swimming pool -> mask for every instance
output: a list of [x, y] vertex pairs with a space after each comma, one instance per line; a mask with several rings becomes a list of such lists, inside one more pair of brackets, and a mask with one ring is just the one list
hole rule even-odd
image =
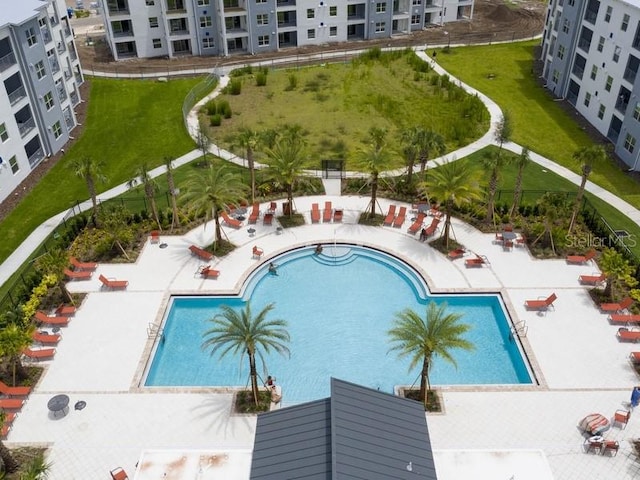
[[463, 313], [462, 321], [474, 325], [465, 337], [477, 347], [473, 352], [453, 350], [458, 369], [438, 358], [434, 362], [430, 378], [434, 385], [451, 385], [532, 384], [532, 376], [511, 333], [502, 302], [498, 295], [431, 295], [418, 273], [405, 263], [385, 253], [362, 247], [339, 245], [326, 247], [321, 255], [315, 256], [313, 247], [294, 250], [277, 258], [278, 276], [270, 275], [266, 264], [262, 266], [248, 279], [240, 297], [173, 297], [164, 322], [164, 339], [157, 344], [144, 382], [145, 386], [245, 386], [248, 381], [247, 358], [229, 354], [222, 359], [201, 349], [202, 335], [209, 327], [207, 320], [216, 315], [221, 304], [241, 309], [249, 298], [255, 313], [272, 301], [276, 305], [269, 318], [282, 318], [288, 322], [291, 358], [274, 353], [265, 358], [268, 371], [259, 370], [260, 375], [274, 375], [283, 389], [283, 403], [293, 404], [329, 396], [329, 378], [333, 377], [389, 392], [397, 385], [411, 385], [417, 382], [420, 368], [408, 371], [409, 360], [399, 360], [395, 353], [388, 353], [390, 345], [387, 334], [396, 313], [408, 307], [423, 315], [430, 300], [449, 303], [449, 311]]

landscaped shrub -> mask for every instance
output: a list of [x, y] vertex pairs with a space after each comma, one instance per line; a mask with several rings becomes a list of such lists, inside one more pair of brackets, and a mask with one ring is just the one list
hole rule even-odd
[[219, 101], [218, 106], [218, 111], [217, 113], [221, 115], [225, 118], [228, 119], [232, 117], [232, 111], [229, 102], [225, 99]]
[[210, 99], [205, 105], [205, 109], [207, 114], [210, 115], [215, 115], [217, 112], [217, 105], [215, 99]]
[[246, 75], [249, 75], [253, 73], [253, 68], [250, 64], [232, 71], [231, 70], [230, 77], [238, 77]]
[[210, 116], [210, 125], [214, 127], [220, 126], [222, 123], [222, 117], [220, 114], [217, 114]]
[[291, 91], [297, 88], [298, 84], [298, 78], [296, 74], [294, 73], [290, 73], [287, 78], [288, 80], [288, 84], [286, 88], [285, 87], [285, 91]]
[[260, 87], [265, 86], [266, 86], [267, 82], [267, 72], [269, 72], [265, 69], [257, 73], [256, 78], [256, 86]]
[[240, 95], [241, 93], [242, 88], [242, 84], [241, 80], [237, 78], [233, 78], [230, 82], [228, 86], [229, 92], [229, 94], [234, 95]]

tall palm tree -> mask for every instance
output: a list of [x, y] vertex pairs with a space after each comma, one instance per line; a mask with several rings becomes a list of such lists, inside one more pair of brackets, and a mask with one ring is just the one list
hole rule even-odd
[[93, 160], [90, 156], [85, 156], [70, 163], [69, 167], [74, 171], [75, 175], [83, 179], [86, 183], [89, 194], [93, 205], [92, 218], [94, 225], [98, 226], [98, 209], [96, 183], [107, 183], [107, 178], [103, 173], [104, 163], [99, 160]]
[[250, 174], [251, 201], [252, 205], [255, 201], [256, 193], [255, 169], [254, 152], [259, 144], [261, 137], [259, 133], [247, 127], [241, 129], [235, 140], [236, 145], [242, 148], [246, 151], [246, 157]]
[[436, 168], [432, 169], [429, 179], [421, 185], [421, 188], [429, 191], [444, 204], [444, 210], [446, 215], [443, 235], [446, 248], [448, 248], [450, 235], [451, 223], [451, 218], [454, 207], [480, 199], [480, 188], [476, 179], [476, 173], [472, 166], [469, 162], [452, 161], [440, 165]]
[[289, 136], [285, 136], [277, 139], [273, 148], [267, 149], [266, 153], [269, 159], [269, 167], [266, 174], [276, 182], [281, 184], [285, 189], [289, 206], [289, 215], [293, 215], [293, 191], [295, 184], [301, 180], [304, 170], [304, 163], [306, 158], [305, 143], [301, 137]]
[[164, 164], [166, 168], [166, 176], [168, 185], [169, 193], [171, 199], [172, 213], [172, 223], [171, 228], [173, 228], [180, 225], [180, 223], [177, 202], [177, 196], [174, 175], [173, 161], [174, 159], [168, 156], [164, 156]]
[[16, 324], [10, 324], [0, 331], [0, 357], [6, 359], [11, 369], [12, 380], [14, 387], [16, 384], [16, 377], [25, 378], [27, 375], [24, 369], [20, 358], [23, 350], [31, 345], [32, 339], [33, 327], [29, 326], [24, 326]]
[[632, 288], [639, 282], [633, 277], [636, 269], [624, 258], [622, 254], [613, 248], [605, 248], [602, 253], [599, 263], [599, 267], [606, 276], [606, 281], [603, 294], [612, 300], [614, 299], [616, 291], [623, 283]]
[[583, 147], [573, 154], [573, 158], [580, 164], [581, 172], [581, 182], [576, 197], [575, 203], [571, 217], [568, 233], [571, 234], [575, 225], [580, 208], [586, 185], [589, 176], [596, 164], [605, 162], [607, 158], [606, 152], [603, 146], [599, 145], [595, 145], [591, 146]]
[[482, 158], [482, 163], [485, 169], [490, 172], [488, 187], [488, 194], [486, 222], [490, 224], [493, 220], [495, 207], [495, 198], [501, 171], [510, 161], [511, 157], [504, 156], [501, 151], [490, 150]]
[[446, 150], [446, 146], [444, 138], [438, 133], [434, 131], [420, 128], [416, 133], [416, 144], [419, 151], [420, 170], [421, 176], [425, 171], [427, 162], [430, 156], [434, 153], [438, 156], [443, 155]]
[[409, 129], [403, 130], [401, 134], [402, 152], [405, 158], [405, 162], [407, 166], [407, 177], [406, 182], [408, 186], [411, 186], [413, 178], [414, 167], [420, 152], [417, 142], [417, 136], [421, 128], [422, 127], [414, 127]]
[[273, 350], [284, 355], [291, 355], [286, 344], [290, 339], [289, 334], [286, 329], [287, 322], [281, 319], [269, 320], [266, 315], [273, 310], [275, 305], [270, 303], [254, 316], [249, 301], [244, 308], [239, 311], [225, 305], [220, 306], [222, 311], [209, 320], [213, 326], [204, 333], [203, 349], [210, 349], [210, 354], [213, 355], [220, 350], [220, 357], [224, 357], [228, 353], [238, 354], [246, 353], [249, 360], [249, 372], [253, 396], [256, 406], [258, 403], [258, 383], [257, 378], [256, 355], [264, 365], [264, 355]]
[[516, 213], [520, 205], [522, 194], [522, 183], [524, 171], [527, 165], [529, 165], [531, 161], [530, 159], [528, 147], [523, 147], [521, 153], [515, 161], [518, 170], [515, 183], [514, 192], [513, 203], [508, 216], [513, 217]]
[[246, 188], [238, 174], [233, 172], [225, 165], [217, 167], [211, 164], [205, 172], [192, 172], [184, 185], [184, 191], [180, 199], [189, 204], [188, 208], [194, 211], [204, 213], [206, 222], [212, 217], [215, 223], [215, 239], [216, 245], [222, 241], [221, 227], [219, 220], [220, 212], [228, 205], [236, 204], [243, 199]]
[[458, 313], [447, 313], [447, 304], [443, 303], [439, 306], [431, 300], [426, 310], [426, 316], [422, 317], [410, 308], [396, 314], [393, 326], [387, 333], [393, 346], [388, 350], [397, 352], [400, 358], [411, 357], [409, 368], [410, 371], [421, 363], [420, 386], [420, 398], [423, 402], [426, 410], [427, 400], [427, 393], [430, 388], [429, 374], [434, 358], [438, 356], [457, 367], [457, 363], [451, 353], [452, 349], [474, 350], [474, 345], [462, 336], [471, 329], [471, 325], [459, 322], [463, 315]]
[[155, 199], [155, 195], [159, 189], [158, 185], [154, 178], [151, 177], [149, 173], [150, 170], [147, 162], [143, 161], [137, 169], [134, 177], [127, 182], [127, 187], [132, 188], [139, 184], [143, 184], [144, 194], [146, 199], [149, 203], [151, 207], [153, 217], [160, 231], [162, 228]]
[[555, 244], [553, 237], [553, 231], [555, 227], [565, 222], [568, 215], [568, 206], [565, 195], [558, 193], [549, 192], [540, 197], [537, 203], [540, 213], [543, 217], [543, 224], [544, 228], [542, 232], [532, 241], [532, 246], [542, 239], [544, 245], [544, 239], [548, 238], [549, 245], [554, 255], [556, 255]]
[[375, 212], [377, 201], [377, 193], [379, 182], [379, 173], [386, 168], [390, 161], [390, 155], [386, 148], [386, 140], [387, 130], [383, 128], [374, 126], [370, 128], [367, 138], [367, 146], [359, 151], [359, 155], [370, 175], [371, 195], [369, 218], [374, 219], [376, 214]]

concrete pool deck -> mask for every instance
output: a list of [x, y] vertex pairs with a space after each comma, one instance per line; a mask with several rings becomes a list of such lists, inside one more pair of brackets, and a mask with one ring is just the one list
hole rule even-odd
[[[137, 387], [152, 344], [147, 331], [150, 324], [159, 324], [171, 293], [230, 293], [238, 291], [253, 268], [292, 247], [323, 242], [348, 242], [380, 248], [410, 262], [424, 275], [433, 291], [501, 291], [513, 322], [526, 321], [527, 335], [521, 340], [533, 364], [541, 386], [442, 388], [446, 414], [427, 415], [432, 444], [436, 452], [524, 450], [543, 452], [556, 480], [607, 478], [630, 479], [640, 473], [640, 462], [635, 461], [629, 439], [640, 437], [640, 421], [634, 415], [625, 430], [614, 426], [606, 435], [621, 442], [620, 453], [615, 457], [587, 454], [583, 451], [584, 438], [577, 429], [578, 420], [595, 411], [611, 418], [615, 410], [626, 407], [633, 386], [640, 382], [627, 360], [630, 352], [640, 347], [617, 342], [615, 329], [591, 302], [587, 288], [579, 285], [577, 276], [595, 272], [595, 264], [569, 265], [563, 260], [534, 260], [523, 247], [507, 252], [493, 242], [493, 234], [484, 234], [454, 218], [454, 236], [468, 249], [489, 259], [489, 267], [466, 269], [462, 259], [451, 261], [407, 232], [411, 215], [401, 228], [360, 226], [355, 221], [369, 203], [369, 197], [318, 196], [295, 199], [296, 210], [305, 214], [308, 225], [276, 233], [277, 221], [271, 226], [255, 225], [255, 236], [249, 237], [247, 224], [237, 231], [225, 227], [225, 232], [238, 249], [212, 265], [222, 273], [217, 280], [202, 280], [196, 272], [202, 263], [188, 252], [189, 244], [208, 245], [214, 236], [211, 223], [181, 236], [160, 235], [167, 248], [148, 243], [134, 264], [101, 264], [90, 281], [69, 282], [69, 291], [89, 293], [66, 329], [54, 359], [45, 363], [46, 371], [20, 413], [6, 443], [49, 445], [52, 480], [107, 478], [109, 470], [120, 465], [132, 476], [143, 450], [197, 450], [252, 449], [256, 417], [230, 415], [232, 394], [202, 389], [144, 389]], [[327, 199], [345, 210], [343, 224], [310, 224], [309, 214], [313, 202], [322, 206]], [[554, 309], [542, 315], [524, 309], [524, 301], [554, 292], [559, 296]], [[63, 392], [71, 397], [68, 415], [51, 418], [46, 405], [49, 398]], [[127, 291], [103, 291], [97, 275], [129, 280]], [[251, 257], [254, 244], [266, 252], [260, 261]], [[74, 404], [85, 400], [85, 409], [75, 411]], [[380, 198], [381, 209], [386, 212], [390, 202]], [[443, 471], [441, 480], [454, 480]]]

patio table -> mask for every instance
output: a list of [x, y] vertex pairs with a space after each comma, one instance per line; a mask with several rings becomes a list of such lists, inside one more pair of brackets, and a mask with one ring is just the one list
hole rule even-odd
[[53, 397], [48, 401], [47, 406], [49, 410], [53, 413], [54, 417], [57, 417], [58, 412], [62, 412], [63, 416], [66, 412], [64, 411], [67, 410], [69, 402], [69, 396], [65, 394], [60, 394]]

